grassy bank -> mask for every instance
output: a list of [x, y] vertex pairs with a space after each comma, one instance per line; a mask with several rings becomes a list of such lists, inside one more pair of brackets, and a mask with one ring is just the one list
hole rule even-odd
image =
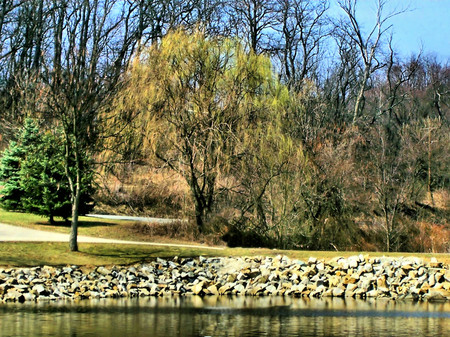
[[342, 252], [320, 251], [287, 251], [263, 249], [229, 248], [221, 250], [211, 250], [207, 249], [160, 246], [152, 246], [109, 244], [96, 244], [80, 243], [80, 252], [69, 252], [68, 243], [48, 243], [0, 242], [0, 266], [27, 266], [50, 265], [125, 265], [150, 261], [158, 257], [164, 258], [181, 257], [216, 256], [273, 256], [281, 254], [294, 259], [306, 260], [311, 256], [321, 259], [327, 260], [337, 257], [346, 257], [357, 254], [361, 254], [372, 256], [417, 256], [427, 261], [432, 257], [436, 257], [440, 261], [446, 264], [450, 264], [450, 256], [446, 254], [418, 254], [371, 252]]
[[[371, 256], [418, 256], [426, 261], [433, 257], [446, 264], [450, 264], [450, 254], [391, 253], [377, 252], [347, 252], [325, 251], [301, 251], [275, 250], [259, 248], [225, 248], [221, 250], [214, 250], [198, 248], [110, 244], [97, 244], [79, 243], [80, 252], [69, 252], [68, 243], [56, 243], [38, 242], [34, 243], [22, 242], [0, 242], [0, 265], [5, 266], [68, 265], [66, 264], [85, 265], [131, 264], [149, 261], [158, 257], [167, 258], [176, 256], [183, 257], [212, 256], [270, 256], [282, 254], [294, 259], [306, 260], [311, 256], [326, 260], [340, 256], [345, 257], [357, 254], [362, 254]], [[140, 225], [129, 221], [120, 221], [97, 219], [81, 217], [79, 232], [80, 235], [128, 240], [145, 241], [152, 241], [160, 243], [186, 243], [197, 244], [199, 243], [185, 240], [175, 240], [171, 238], [150, 235], [146, 232], [138, 230]], [[49, 225], [47, 221], [41, 217], [29, 214], [9, 212], [0, 209], [0, 222], [36, 229], [66, 233], [70, 232], [70, 227], [61, 221], [54, 225]]]
[[[78, 233], [80, 235], [111, 239], [135, 241], [183, 244], [192, 244], [192, 230], [183, 227], [189, 226], [189, 224], [179, 223], [172, 225], [163, 224], [163, 225], [141, 222], [104, 219], [81, 216], [80, 215]], [[6, 211], [0, 208], [0, 222], [34, 229], [68, 234], [70, 231], [70, 223], [63, 222], [63, 219], [55, 218], [55, 222], [52, 226], [48, 220], [40, 216], [32, 214]], [[205, 240], [197, 240], [195, 244], [205, 243]]]

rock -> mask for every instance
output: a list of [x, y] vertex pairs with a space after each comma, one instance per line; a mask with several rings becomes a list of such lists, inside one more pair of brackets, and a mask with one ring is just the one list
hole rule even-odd
[[436, 283], [435, 278], [433, 274], [429, 275], [428, 279], [428, 283], [430, 287], [433, 287], [435, 284]]
[[299, 266], [303, 266], [307, 264], [303, 261], [299, 260], [293, 260], [292, 263]]
[[251, 287], [250, 294], [254, 296], [261, 292], [265, 289], [266, 285], [264, 284], [256, 284], [252, 289]]
[[317, 263], [317, 258], [311, 257], [310, 257], [308, 261], [308, 265], [313, 265]]
[[312, 257], [306, 263], [279, 255], [275, 258], [269, 257], [241, 258], [222, 258], [176, 259], [172, 260], [158, 259], [154, 262], [126, 267], [122, 266], [90, 268], [86, 267], [68, 266], [60, 268], [51, 267], [19, 268], [0, 269], [0, 301], [15, 301], [52, 300], [66, 298], [73, 299], [115, 297], [157, 296], [195, 294], [202, 295], [221, 295], [228, 294], [261, 296], [268, 295], [334, 297], [350, 296], [379, 298], [379, 297], [439, 300], [449, 300], [450, 282], [450, 270], [433, 260], [426, 266], [420, 259], [410, 258], [370, 258], [360, 255], [347, 258], [336, 258], [327, 263]]
[[436, 272], [434, 276], [435, 277], [435, 281], [436, 283], [440, 283], [444, 278], [443, 277], [444, 274], [440, 272]]
[[355, 293], [353, 291], [347, 290], [346, 290], [344, 294], [344, 297], [355, 297]]
[[358, 267], [359, 258], [355, 256], [352, 256], [348, 258], [348, 264], [349, 268], [353, 268], [353, 269]]
[[358, 285], [356, 284], [349, 284], [346, 286], [346, 290], [349, 291], [353, 291], [357, 289], [358, 287]]
[[421, 298], [416, 294], [412, 293], [408, 293], [408, 294], [401, 296], [399, 296], [399, 299], [409, 300], [416, 301], [417, 301]]
[[12, 288], [10, 289], [9, 289], [4, 297], [5, 300], [7, 301], [11, 301], [23, 303], [25, 300], [25, 298], [21, 291], [16, 290], [18, 289]]
[[159, 292], [159, 288], [157, 284], [152, 284], [149, 291], [151, 296], [159, 295], [160, 291]]
[[443, 276], [444, 278], [447, 282], [450, 282], [450, 271], [448, 268], [447, 271], [446, 269]]
[[432, 302], [441, 302], [445, 301], [450, 300], [450, 292], [446, 290], [442, 289], [430, 289], [430, 291], [422, 297], [425, 300]]
[[420, 267], [417, 271], [417, 276], [421, 276], [425, 274], [425, 269], [424, 267]]
[[335, 297], [343, 297], [345, 293], [345, 289], [344, 289], [340, 287], [337, 287], [333, 288], [332, 292], [332, 296]]
[[325, 268], [325, 266], [323, 262], [321, 262], [316, 265], [316, 269], [319, 271], [323, 271]]
[[36, 296], [30, 293], [23, 293], [24, 301], [34, 301], [36, 298]]
[[[245, 294], [245, 290], [246, 290], [244, 285], [242, 284], [236, 284], [233, 289], [233, 293], [234, 292], [237, 294]], [[220, 294], [220, 289], [221, 289], [223, 288], [219, 288], [219, 296], [221, 293]]]
[[364, 272], [369, 273], [367, 272], [371, 272], [373, 271], [373, 267], [372, 264], [368, 263], [367, 262], [364, 266]]
[[218, 289], [217, 289], [216, 285], [212, 285], [210, 286], [206, 289], [209, 295], [219, 295]]
[[367, 297], [377, 297], [379, 295], [379, 291], [377, 289], [373, 289], [375, 290], [368, 291], [366, 294]]
[[[268, 285], [265, 289], [264, 292], [270, 295], [273, 295], [277, 293], [277, 288], [273, 285], [272, 284]], [[292, 287], [291, 290], [292, 292]]]
[[429, 266], [432, 268], [438, 268], [442, 267], [442, 263], [438, 262], [436, 258], [434, 257], [433, 256], [430, 260]]
[[321, 295], [321, 297], [332, 297], [333, 295], [333, 289], [328, 289], [324, 291]]
[[35, 294], [44, 296], [48, 296], [49, 294], [49, 293], [46, 289], [42, 284], [38, 284], [34, 286], [33, 285], [32, 290], [33, 290]]
[[357, 287], [353, 292], [355, 296], [364, 297], [366, 296], [367, 290], [368, 289]]
[[354, 273], [350, 276], [345, 276], [343, 282], [344, 285], [350, 284], [354, 284], [357, 283], [360, 278], [359, 275]]
[[111, 272], [111, 271], [104, 267], [98, 267], [96, 271], [98, 273], [105, 276], [110, 274]]
[[442, 284], [442, 289], [444, 289], [448, 291], [450, 291], [450, 282], [445, 281], [445, 282], [442, 283], [441, 286]]
[[331, 276], [329, 276], [328, 279], [329, 287], [334, 287], [338, 286], [341, 282], [341, 278], [337, 276], [333, 275]]
[[296, 294], [300, 294], [306, 289], [306, 285], [304, 284], [296, 284], [298, 285], [294, 285], [291, 287], [291, 291]]
[[226, 284], [221, 287], [220, 287], [218, 291], [220, 295], [222, 295], [226, 293], [232, 289], [232, 284], [230, 283], [226, 283]]

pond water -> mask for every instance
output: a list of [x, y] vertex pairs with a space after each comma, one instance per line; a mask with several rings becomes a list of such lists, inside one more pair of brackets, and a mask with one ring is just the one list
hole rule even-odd
[[177, 336], [410, 336], [450, 336], [450, 303], [436, 303], [400, 301], [337, 299], [311, 299], [276, 297], [202, 297], [193, 296], [184, 298], [177, 297], [87, 300], [72, 302], [29, 303], [21, 304], [8, 303], [0, 304], [0, 336]]

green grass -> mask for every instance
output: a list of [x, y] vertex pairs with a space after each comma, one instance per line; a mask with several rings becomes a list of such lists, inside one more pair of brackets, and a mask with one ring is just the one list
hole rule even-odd
[[[222, 250], [213, 250], [205, 248], [191, 248], [160, 246], [128, 245], [114, 244], [97, 244], [79, 243], [79, 252], [70, 252], [68, 243], [28, 242], [0, 242], [0, 266], [69, 265], [109, 265], [113, 264], [124, 265], [149, 261], [157, 257], [170, 258], [175, 256], [184, 257], [213, 256], [266, 256], [285, 255], [293, 259], [307, 260], [311, 256], [321, 259], [327, 260], [337, 257], [347, 257], [352, 255], [361, 254], [371, 256], [418, 256], [426, 261], [433, 257], [446, 264], [450, 264], [450, 254], [389, 253], [379, 252], [356, 252], [275, 250], [260, 248], [226, 248]], [[148, 237], [138, 233], [134, 237], [129, 228], [135, 222], [105, 220], [82, 217], [79, 234], [85, 235], [133, 240], [149, 241]], [[55, 226], [50, 226], [46, 220], [38, 216], [29, 214], [9, 212], [0, 209], [0, 222], [32, 228], [66, 233], [70, 232], [70, 227], [61, 223]], [[171, 239], [157, 241], [180, 242]], [[197, 245], [197, 242], [189, 242]]]
[[5, 266], [27, 266], [50, 265], [125, 265], [153, 260], [157, 257], [171, 257], [178, 256], [182, 257], [207, 256], [215, 255], [212, 250], [204, 249], [187, 248], [156, 246], [146, 246], [111, 244], [99, 244], [79, 243], [79, 252], [69, 252], [68, 243], [55, 243], [41, 242], [37, 243], [13, 242], [0, 242], [0, 265]]
[[[103, 238], [134, 241], [153, 242], [167, 243], [186, 244], [193, 243], [190, 241], [158, 236], [150, 236], [139, 231], [139, 226], [143, 223], [132, 221], [116, 220], [104, 219], [80, 216], [79, 221], [78, 234], [81, 235]], [[55, 218], [55, 224], [51, 226], [47, 219], [37, 215], [25, 213], [6, 211], [0, 208], [0, 222], [3, 223], [41, 230], [68, 234], [70, 231], [70, 225], [61, 219]]]
[[[354, 252], [295, 251], [272, 250], [268, 249], [227, 248], [222, 250], [214, 250], [208, 249], [159, 246], [126, 245], [116, 244], [99, 244], [79, 243], [79, 252], [69, 252], [68, 243], [52, 243], [44, 242], [40, 243], [10, 242], [0, 242], [0, 266], [19, 266], [60, 265], [125, 265], [150, 261], [158, 257], [164, 258], [181, 257], [194, 257], [203, 256], [207, 257], [220, 256], [268, 256], [285, 255], [293, 259], [307, 260], [311, 256], [326, 260], [341, 256], [346, 257], [360, 253]], [[429, 254], [377, 253], [362, 253], [371, 257], [384, 255], [393, 256], [418, 256], [427, 261], [431, 257], [436, 257], [439, 261], [449, 264], [450, 258], [447, 254]]]

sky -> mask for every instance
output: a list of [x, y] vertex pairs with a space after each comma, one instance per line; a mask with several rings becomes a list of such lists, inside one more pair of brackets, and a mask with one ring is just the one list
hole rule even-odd
[[[394, 46], [401, 57], [408, 57], [413, 54], [417, 55], [421, 50], [424, 55], [435, 55], [440, 62], [450, 62], [450, 0], [386, 0], [386, 14], [395, 11], [406, 10], [390, 19], [389, 24], [392, 24]], [[370, 25], [371, 19], [375, 18], [376, 0], [359, 0], [358, 5], [359, 10], [358, 15], [364, 24]]]

